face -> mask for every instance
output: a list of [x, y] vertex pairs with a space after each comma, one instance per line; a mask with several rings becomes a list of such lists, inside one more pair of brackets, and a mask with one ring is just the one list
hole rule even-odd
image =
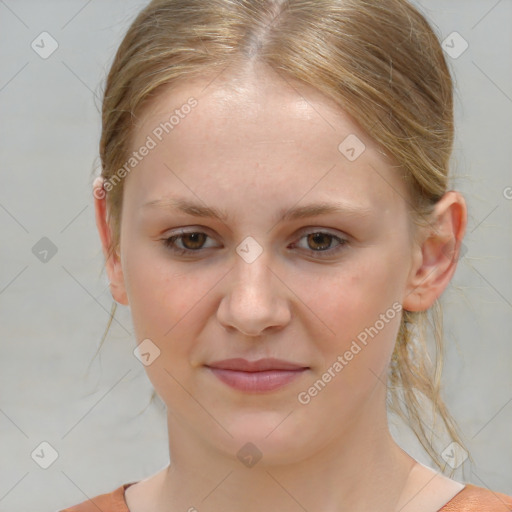
[[[277, 76], [259, 71], [232, 80], [198, 81], [162, 92], [140, 116], [131, 148], [135, 152], [145, 145], [150, 148], [125, 179], [121, 229], [120, 258], [122, 282], [132, 314], [137, 343], [146, 340], [151, 362], [145, 367], [150, 380], [168, 408], [171, 430], [231, 454], [252, 441], [270, 460], [301, 459], [346, 435], [358, 416], [385, 419], [385, 378], [407, 293], [413, 260], [412, 234], [407, 208], [407, 191], [391, 161], [348, 115], [316, 91], [295, 83], [293, 88]], [[223, 364], [218, 361], [241, 359], [251, 362], [270, 358], [282, 361], [263, 361], [260, 368], [241, 367], [240, 360]], [[177, 109], [171, 128], [163, 125]]]

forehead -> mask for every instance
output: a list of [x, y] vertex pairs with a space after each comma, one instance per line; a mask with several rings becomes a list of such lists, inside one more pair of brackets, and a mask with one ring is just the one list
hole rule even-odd
[[[396, 201], [396, 195], [405, 197], [406, 191], [394, 168], [396, 164], [361, 128], [356, 121], [331, 100], [313, 88], [263, 68], [251, 69], [245, 72], [196, 79], [162, 90], [138, 117], [132, 141], [132, 150], [138, 150], [150, 137], [155, 146], [138, 166], [139, 170], [129, 175], [129, 181], [138, 182], [136, 189], [147, 198], [165, 190], [172, 194], [171, 180], [175, 182], [178, 175], [183, 177], [196, 193], [207, 193], [214, 190], [252, 194], [263, 193], [284, 201], [286, 195], [297, 200], [310, 189], [314, 189], [319, 197], [326, 198], [327, 192], [349, 199], [366, 197], [369, 202]], [[171, 179], [169, 168], [176, 175]]]

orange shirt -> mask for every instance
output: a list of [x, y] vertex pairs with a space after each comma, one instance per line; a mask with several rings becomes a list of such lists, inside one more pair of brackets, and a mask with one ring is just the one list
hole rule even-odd
[[[447, 504], [441, 508], [439, 512], [512, 512], [512, 497], [501, 493], [493, 492], [481, 487], [470, 484], [466, 484], [466, 486], [452, 499]], [[125, 489], [138, 482], [133, 482], [123, 485], [114, 491], [110, 493], [103, 494], [74, 506], [59, 512], [130, 512], [127, 506], [124, 496]]]

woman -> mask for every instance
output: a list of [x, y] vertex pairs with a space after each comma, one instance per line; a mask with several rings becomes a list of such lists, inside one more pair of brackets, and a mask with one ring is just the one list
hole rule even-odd
[[[454, 446], [463, 448], [454, 423], [439, 396], [440, 361], [431, 367], [423, 346], [428, 318], [439, 326], [438, 300], [453, 276], [466, 226], [466, 204], [461, 194], [448, 188], [448, 167], [453, 141], [452, 80], [437, 38], [422, 15], [404, 0], [256, 1], [160, 0], [151, 2], [130, 26], [111, 67], [104, 96], [101, 147], [102, 173], [94, 182], [96, 217], [114, 301], [130, 306], [140, 359], [167, 409], [170, 465], [154, 475], [65, 510], [75, 512], [94, 510], [125, 512], [307, 510], [340, 511], [510, 511], [512, 497], [455, 481], [411, 458], [389, 434], [386, 404], [405, 415], [424, 446], [443, 471], [443, 458], [426, 432], [428, 425], [422, 416], [426, 400], [432, 403]], [[436, 346], [441, 346], [440, 329], [433, 329]]]

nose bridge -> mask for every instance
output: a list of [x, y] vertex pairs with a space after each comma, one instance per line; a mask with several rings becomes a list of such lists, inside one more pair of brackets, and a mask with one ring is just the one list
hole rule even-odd
[[219, 309], [219, 320], [226, 326], [231, 326], [246, 334], [256, 336], [269, 327], [283, 326], [290, 318], [286, 298], [282, 295], [284, 290], [272, 269], [273, 259], [270, 250], [265, 248], [252, 237], [246, 237], [236, 249], [236, 257], [227, 292]]
[[269, 306], [273, 299], [275, 292], [273, 284], [274, 277], [270, 267], [272, 264], [272, 257], [269, 249], [264, 247], [252, 237], [246, 237], [239, 245], [236, 249], [237, 255], [233, 276], [234, 281], [231, 293], [236, 295], [236, 299], [246, 300], [251, 299], [261, 304], [254, 303], [253, 307], [263, 308]]

